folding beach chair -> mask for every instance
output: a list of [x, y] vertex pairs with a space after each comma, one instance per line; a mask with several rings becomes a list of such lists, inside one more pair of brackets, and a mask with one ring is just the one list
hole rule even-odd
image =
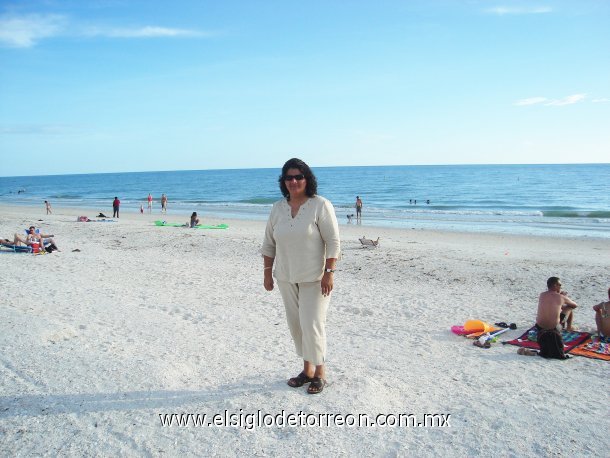
[[32, 247], [28, 246], [23, 246], [11, 244], [3, 243], [2, 242], [1, 246], [10, 250], [17, 253], [31, 253], [33, 252]]
[[380, 238], [378, 236], [377, 240], [367, 239], [364, 235], [363, 237], [359, 239], [359, 240], [364, 248], [369, 248], [371, 247], [376, 248], [378, 247], [380, 242]]

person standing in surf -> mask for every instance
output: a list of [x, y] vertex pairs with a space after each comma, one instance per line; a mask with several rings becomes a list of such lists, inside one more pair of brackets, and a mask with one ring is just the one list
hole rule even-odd
[[120, 201], [116, 195], [113, 201], [113, 217], [119, 218], [119, 213]]
[[361, 222], [361, 215], [362, 211], [363, 203], [360, 197], [358, 195], [356, 198], [355, 209], [356, 207], [356, 218], [357, 222]]
[[161, 211], [162, 213], [166, 213], [167, 209], [167, 202], [168, 200], [166, 194], [163, 193], [161, 197]]
[[309, 384], [307, 391], [310, 395], [320, 393], [326, 385], [325, 363], [326, 353], [326, 337], [325, 326], [327, 310], [334, 285], [335, 264], [340, 254], [339, 230], [334, 208], [330, 201], [318, 195], [316, 178], [307, 164], [300, 159], [292, 158], [284, 164], [279, 181], [279, 187], [284, 198], [274, 204], [267, 223], [262, 250], [264, 262], [264, 288], [268, 291], [274, 290], [274, 276], [285, 307], [287, 320], [297, 354], [303, 359], [303, 368], [299, 375], [288, 380], [288, 386], [295, 388]]

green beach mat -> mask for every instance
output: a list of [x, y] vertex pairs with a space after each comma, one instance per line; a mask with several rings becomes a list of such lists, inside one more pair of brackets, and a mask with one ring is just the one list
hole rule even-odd
[[[228, 225], [223, 223], [224, 224], [212, 225], [198, 225], [194, 226], [194, 228], [199, 229], [226, 229], [229, 227]], [[185, 227], [185, 224], [175, 223], [169, 223], [164, 221], [158, 220], [153, 223], [157, 226], [180, 227]]]

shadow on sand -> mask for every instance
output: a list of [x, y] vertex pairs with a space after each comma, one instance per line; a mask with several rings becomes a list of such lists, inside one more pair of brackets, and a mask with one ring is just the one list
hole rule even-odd
[[288, 389], [285, 381], [278, 381], [272, 384], [266, 383], [254, 384], [238, 383], [216, 387], [212, 390], [190, 391], [141, 391], [110, 393], [57, 394], [43, 394], [8, 396], [0, 396], [0, 419], [21, 416], [31, 416], [31, 417], [72, 413], [127, 411], [147, 409], [176, 409], [186, 405], [198, 404], [216, 401], [223, 401], [244, 395], [256, 393], [276, 391], [284, 391]]

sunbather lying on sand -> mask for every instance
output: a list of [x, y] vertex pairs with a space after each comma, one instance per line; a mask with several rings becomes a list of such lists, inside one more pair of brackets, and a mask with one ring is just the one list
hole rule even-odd
[[608, 295], [609, 301], [605, 302], [602, 302], [592, 307], [595, 312], [595, 318], [597, 327], [597, 331], [600, 337], [610, 337], [610, 287], [608, 290]]
[[27, 246], [38, 245], [43, 248], [49, 246], [55, 247], [54, 251], [60, 251], [57, 247], [52, 234], [47, 234], [37, 233], [35, 226], [29, 226], [28, 233], [25, 237], [21, 237], [17, 232], [14, 236], [13, 244], [18, 245], [23, 244]]

